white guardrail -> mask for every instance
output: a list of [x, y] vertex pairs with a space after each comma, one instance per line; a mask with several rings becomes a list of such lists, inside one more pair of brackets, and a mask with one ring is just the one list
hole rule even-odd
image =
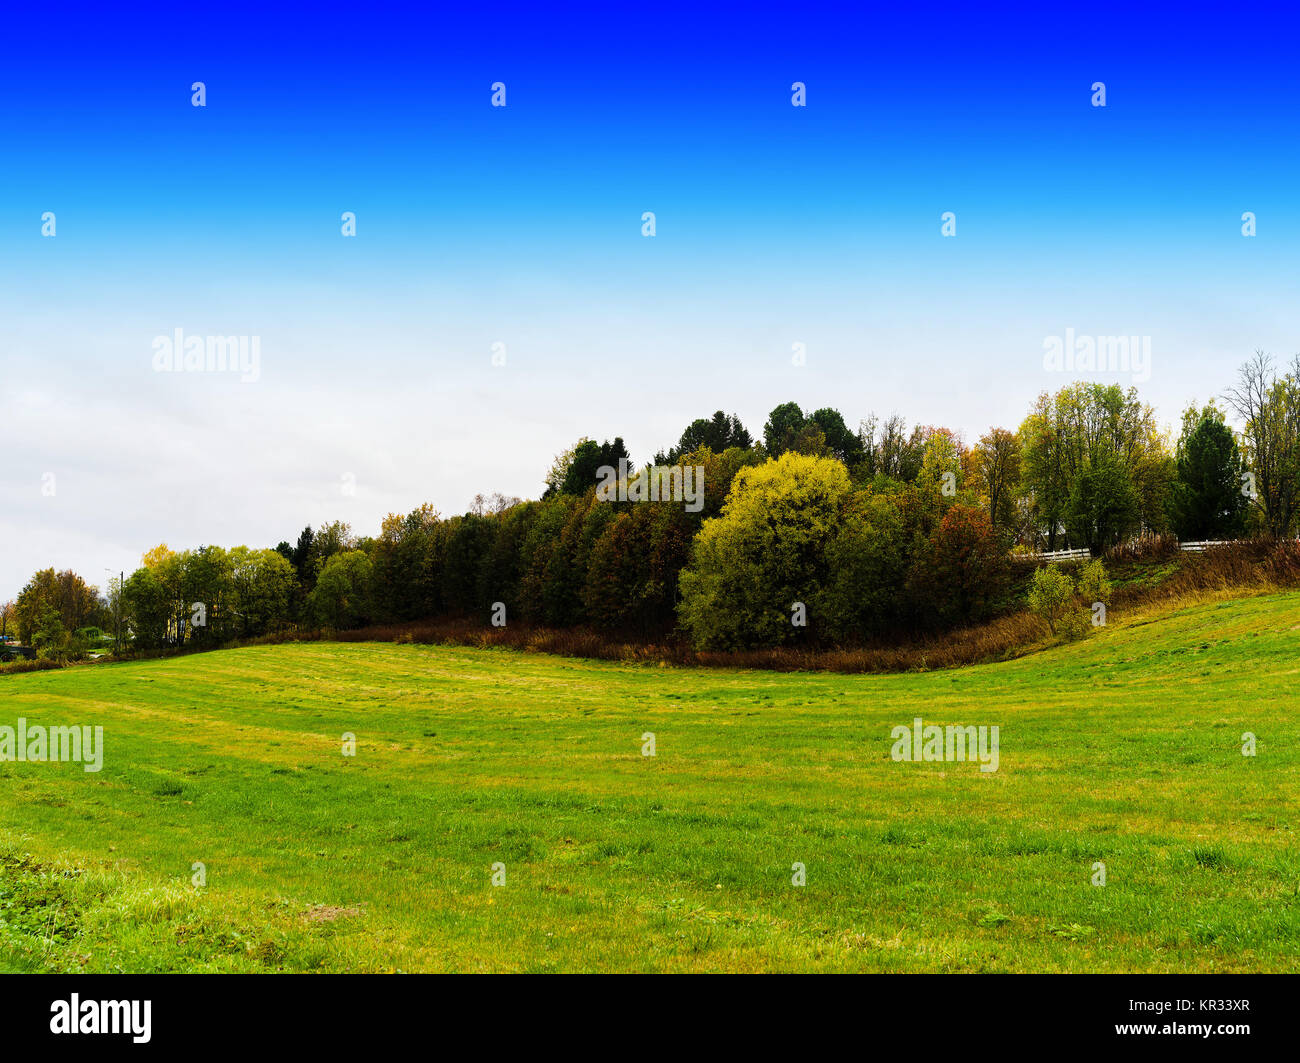
[[1211, 547], [1223, 545], [1227, 545], [1232, 541], [1204, 541], [1200, 542], [1180, 543], [1180, 550], [1188, 552], [1200, 552]]
[[1086, 548], [1070, 550], [1061, 550], [1028, 555], [1039, 560], [1060, 561], [1091, 558], [1091, 552]]
[[[1049, 562], [1085, 559], [1091, 556], [1090, 551], [1084, 548], [1019, 555], [1026, 558], [1036, 560], [1044, 560]], [[1205, 541], [1179, 543], [1180, 550], [1186, 552], [1201, 552], [1211, 547], [1231, 544], [1231, 540]]]

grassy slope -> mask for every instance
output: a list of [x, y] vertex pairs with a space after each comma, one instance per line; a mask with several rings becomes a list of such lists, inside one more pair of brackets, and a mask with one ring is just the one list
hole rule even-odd
[[[99, 970], [595, 970], [1300, 970], [1300, 712], [1300, 594], [1211, 603], [1116, 625], [1079, 644], [1003, 664], [895, 677], [700, 671], [590, 662], [497, 650], [330, 643], [253, 648], [153, 662], [16, 676], [0, 681], [0, 722], [104, 724], [108, 756], [98, 776], [71, 765], [0, 765], [0, 968]], [[928, 722], [1001, 726], [1001, 770], [989, 776], [970, 764], [906, 764], [890, 760], [890, 728], [920, 715]], [[207, 889], [189, 885], [193, 861], [207, 863]], [[357, 757], [340, 756], [342, 732], [358, 734]], [[1241, 733], [1258, 735], [1258, 757], [1241, 756]], [[640, 756], [642, 732], [656, 733], [658, 756]], [[1107, 863], [1107, 886], [1089, 885], [1095, 859]], [[493, 862], [507, 864], [507, 886], [489, 885]], [[792, 862], [807, 865], [807, 886], [791, 886]]]

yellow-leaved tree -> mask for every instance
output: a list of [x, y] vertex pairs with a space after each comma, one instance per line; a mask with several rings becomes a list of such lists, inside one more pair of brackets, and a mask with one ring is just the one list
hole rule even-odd
[[816, 599], [829, 574], [827, 548], [834, 538], [845, 506], [853, 491], [845, 465], [834, 459], [787, 452], [777, 459], [738, 472], [720, 517], [705, 521], [695, 541], [691, 565], [681, 574], [679, 617], [698, 648], [728, 648], [776, 645], [805, 636], [814, 618], [808, 615], [808, 604]]

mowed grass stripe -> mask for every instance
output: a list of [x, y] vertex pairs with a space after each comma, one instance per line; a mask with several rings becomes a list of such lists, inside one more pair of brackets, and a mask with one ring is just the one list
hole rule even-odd
[[[0, 682], [0, 723], [103, 724], [106, 766], [97, 776], [72, 765], [0, 765], [0, 809], [9, 855], [0, 865], [0, 965], [80, 970], [1300, 970], [1300, 863], [1295, 842], [1300, 773], [1297, 693], [1300, 595], [1274, 595], [1194, 606], [1114, 624], [1084, 642], [1008, 663], [944, 672], [883, 676], [686, 670], [464, 648], [308, 643], [11, 677]], [[1000, 770], [981, 774], [975, 764], [892, 762], [890, 728], [924, 722], [1001, 727]], [[206, 889], [189, 885], [194, 860], [208, 865]], [[1241, 756], [1241, 732], [1258, 735], [1258, 757]], [[640, 756], [642, 732], [656, 733], [657, 757]], [[1107, 886], [1089, 884], [1095, 860], [1106, 861]], [[341, 756], [342, 733], [357, 734], [357, 757]], [[490, 886], [491, 864], [506, 864], [507, 886]], [[793, 862], [807, 865], [807, 886], [791, 886]], [[20, 850], [48, 870], [17, 868]], [[32, 930], [43, 917], [68, 933]], [[69, 878], [47, 871], [61, 865], [85, 871]]]

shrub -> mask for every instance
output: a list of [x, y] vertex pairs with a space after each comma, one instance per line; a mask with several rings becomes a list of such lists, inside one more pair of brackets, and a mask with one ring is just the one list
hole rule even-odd
[[1029, 608], [1047, 623], [1050, 631], [1055, 633], [1066, 612], [1072, 607], [1075, 588], [1073, 579], [1055, 564], [1035, 570], [1028, 596]]
[[17, 660], [0, 664], [0, 675], [17, 674], [58, 669], [64, 666], [63, 662], [44, 658]]
[[1097, 559], [1090, 562], [1083, 567], [1078, 578], [1078, 592], [1086, 604], [1090, 605], [1097, 602], [1106, 603], [1110, 601], [1112, 586], [1101, 560]]
[[1059, 622], [1059, 632], [1066, 641], [1077, 641], [1085, 637], [1090, 633], [1092, 626], [1090, 608], [1080, 608], [1071, 602], [1066, 608]]
[[1179, 540], [1173, 534], [1161, 533], [1159, 534], [1145, 534], [1110, 548], [1102, 555], [1108, 560], [1114, 562], [1125, 562], [1167, 560], [1180, 555]]

